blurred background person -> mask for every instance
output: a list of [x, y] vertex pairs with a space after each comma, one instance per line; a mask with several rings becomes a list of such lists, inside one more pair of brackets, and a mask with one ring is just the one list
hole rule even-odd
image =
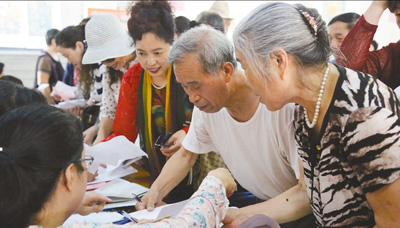
[[220, 31], [225, 34], [225, 27], [223, 18], [218, 14], [213, 12], [208, 11], [204, 11], [198, 15], [196, 19], [196, 21], [200, 24], [204, 24], [210, 26], [219, 31]]
[[228, 2], [224, 1], [215, 1], [212, 5], [208, 11], [213, 12], [218, 14], [223, 18], [224, 22], [224, 26], [225, 30], [224, 33], [227, 34], [232, 21], [234, 18], [231, 17], [230, 13], [229, 6]]
[[175, 26], [175, 40], [183, 33], [191, 28], [190, 24], [190, 20], [187, 18], [183, 16], [179, 16], [174, 18]]
[[[47, 49], [42, 52], [37, 61], [35, 73], [34, 88], [38, 88], [39, 86], [44, 85], [40, 89], [43, 93], [50, 104], [55, 104], [57, 101], [50, 95], [53, 87], [57, 81], [61, 81], [64, 73], [64, 69], [59, 61], [59, 57], [57, 56], [57, 52], [56, 37], [60, 31], [56, 29], [51, 29], [46, 32], [45, 36], [47, 47]], [[49, 86], [45, 86], [46, 84]]]

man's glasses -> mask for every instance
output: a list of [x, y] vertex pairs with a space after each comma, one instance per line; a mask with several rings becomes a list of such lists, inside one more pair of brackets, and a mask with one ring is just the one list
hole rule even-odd
[[91, 156], [85, 156], [85, 158], [78, 159], [76, 162], [85, 162], [86, 167], [90, 166], [93, 162], [94, 160], [95, 159]]
[[116, 59], [114, 58], [109, 58], [111, 59], [107, 59], [103, 61], [100, 62], [104, 63], [110, 63], [114, 61]]

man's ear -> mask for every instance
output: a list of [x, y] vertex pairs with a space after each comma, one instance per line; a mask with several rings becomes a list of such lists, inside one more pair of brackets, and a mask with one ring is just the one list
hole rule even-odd
[[223, 65], [222, 63], [221, 70], [226, 81], [227, 82], [229, 82], [231, 80], [234, 73], [234, 68], [233, 64], [229, 62], [225, 62]]
[[270, 57], [270, 65], [278, 74], [281, 79], [283, 79], [284, 76], [288, 66], [288, 55], [286, 51], [284, 49], [280, 48], [276, 48], [271, 52]]
[[73, 164], [71, 164], [65, 169], [64, 174], [62, 178], [63, 184], [66, 188], [68, 191], [72, 191], [73, 182], [77, 177], [77, 173], [76, 166]]

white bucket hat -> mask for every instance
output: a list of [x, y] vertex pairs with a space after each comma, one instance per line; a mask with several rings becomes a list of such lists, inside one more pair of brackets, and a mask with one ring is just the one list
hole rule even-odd
[[133, 40], [129, 34], [123, 26], [120, 21], [115, 15], [111, 14], [105, 14], [103, 13], [94, 15], [88, 22], [85, 27], [85, 35], [88, 48], [85, 53], [82, 60], [82, 64], [89, 64], [98, 63], [107, 59], [125, 56], [130, 54], [134, 52], [135, 48]]

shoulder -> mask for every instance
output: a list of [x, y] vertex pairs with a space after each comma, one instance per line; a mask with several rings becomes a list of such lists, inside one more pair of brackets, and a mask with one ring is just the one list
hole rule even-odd
[[142, 68], [139, 62], [135, 64], [123, 75], [122, 81], [129, 84], [139, 84], [140, 77], [141, 75]]

